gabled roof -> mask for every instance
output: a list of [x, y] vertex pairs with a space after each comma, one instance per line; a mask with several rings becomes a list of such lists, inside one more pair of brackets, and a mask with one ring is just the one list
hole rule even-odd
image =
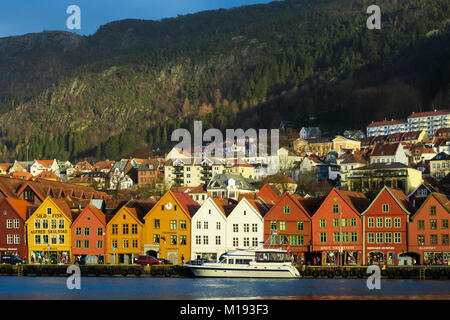
[[400, 144], [399, 143], [387, 144], [379, 144], [377, 143], [371, 153], [370, 156], [393, 156], [396, 154]]
[[23, 200], [8, 198], [4, 198], [3, 201], [7, 201], [9, 204], [20, 217], [25, 221], [27, 220], [29, 212], [29, 206], [27, 201]]
[[220, 198], [208, 198], [211, 199], [218, 208], [222, 214], [226, 217], [228, 217], [228, 216], [236, 206], [236, 204], [229, 203], [227, 200]]
[[195, 201], [187, 194], [182, 192], [174, 192], [170, 191], [168, 192], [172, 192], [173, 195], [177, 200], [183, 208], [187, 214], [188, 213], [192, 218], [197, 211], [200, 207], [200, 205]]
[[264, 217], [269, 210], [270, 209], [261, 202], [261, 201], [253, 199], [245, 199], [249, 204], [257, 210], [262, 217]]
[[50, 199], [66, 216], [69, 220], [73, 221], [72, 211], [67, 203], [64, 199], [59, 199], [47, 197], [47, 199]]
[[423, 202], [419, 208], [411, 218], [411, 220], [415, 218], [422, 210], [425, 205], [431, 198], [435, 198], [447, 212], [448, 213], [450, 214], [450, 201], [447, 196], [447, 195], [440, 193], [433, 192], [428, 195], [428, 197]]
[[429, 161], [437, 161], [446, 160], [450, 160], [450, 155], [448, 155], [448, 154], [444, 152], [441, 152], [438, 154]]
[[280, 198], [280, 193], [278, 189], [277, 188], [266, 183], [263, 186], [260, 190], [256, 195], [257, 198], [261, 198], [266, 204], [270, 204], [274, 205]]
[[43, 166], [44, 167], [48, 168], [52, 165], [54, 160], [35, 160], [35, 162]]
[[347, 204], [349, 206], [356, 212], [360, 214], [369, 206], [370, 202], [369, 200], [363, 193], [359, 192], [349, 191], [339, 190], [335, 188], [334, 187], [330, 193], [329, 193], [327, 197], [329, 197], [332, 195], [333, 191], [344, 200]]

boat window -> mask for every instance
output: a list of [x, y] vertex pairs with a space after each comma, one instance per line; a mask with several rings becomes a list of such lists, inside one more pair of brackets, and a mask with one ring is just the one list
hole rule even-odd
[[228, 259], [228, 264], [234, 264], [234, 259]]
[[237, 264], [250, 264], [251, 260], [252, 259], [236, 259], [235, 262]]
[[225, 263], [223, 264], [227, 263], [227, 259], [225, 258], [222, 259], [218, 262], [221, 263]]
[[256, 255], [256, 261], [259, 262], [287, 262], [291, 261], [288, 254], [284, 252], [257, 252]]

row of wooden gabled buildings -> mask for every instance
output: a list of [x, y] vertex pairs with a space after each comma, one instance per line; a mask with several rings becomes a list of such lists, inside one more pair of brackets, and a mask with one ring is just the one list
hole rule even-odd
[[243, 195], [237, 200], [209, 198], [201, 206], [186, 193], [170, 190], [158, 200], [133, 200], [129, 201], [113, 200], [99, 193], [97, 198], [87, 198], [88, 191], [80, 200], [74, 193], [59, 197], [49, 193], [49, 186], [26, 186], [40, 195], [33, 199], [20, 197], [24, 192], [11, 196], [4, 196], [0, 203], [0, 254], [16, 254], [30, 263], [72, 263], [80, 257], [94, 257], [96, 263], [133, 263], [138, 255], [147, 254], [164, 258], [176, 263], [202, 257], [216, 259], [229, 250], [244, 249], [261, 245], [286, 248], [291, 253], [294, 260], [303, 263], [326, 265], [330, 264], [361, 265], [375, 263], [398, 264], [407, 261], [419, 263], [448, 264], [450, 255], [448, 220], [450, 211], [450, 203], [446, 195], [438, 193], [430, 193], [419, 208], [415, 208], [401, 190], [386, 187], [371, 201], [362, 193], [333, 189], [327, 196], [305, 198], [287, 193], [281, 195], [267, 184], [256, 194]]

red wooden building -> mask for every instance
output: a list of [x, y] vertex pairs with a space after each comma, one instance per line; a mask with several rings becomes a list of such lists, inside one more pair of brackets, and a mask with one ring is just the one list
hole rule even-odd
[[366, 210], [362, 214], [364, 233], [364, 264], [380, 264], [397, 265], [400, 256], [407, 254], [408, 248], [408, 236], [407, 232], [410, 215], [415, 211], [409, 200], [402, 190], [384, 187]]
[[277, 203], [272, 207], [264, 217], [264, 239], [266, 243], [276, 247], [280, 246], [284, 249], [288, 249], [293, 253], [295, 260], [305, 260], [305, 254], [309, 251], [311, 244], [311, 217], [308, 209], [303, 206], [301, 202], [302, 198], [290, 194], [286, 192], [281, 197]]
[[107, 248], [106, 235], [106, 218], [104, 213], [97, 208], [91, 205], [87, 205], [84, 209], [78, 216], [72, 224], [71, 228], [72, 238], [72, 261], [88, 256], [96, 256], [97, 263], [106, 263], [106, 252]]
[[450, 207], [450, 201], [446, 195], [432, 192], [427, 198], [422, 205], [412, 217], [409, 226], [409, 251], [420, 255], [420, 264], [448, 264], [450, 258], [449, 229]]
[[362, 263], [362, 222], [360, 213], [364, 211], [369, 205], [369, 201], [364, 194], [358, 192], [344, 191], [333, 188], [324, 201], [312, 217], [312, 249], [315, 253], [314, 261], [318, 264], [323, 265], [354, 265]]
[[34, 208], [29, 206], [27, 201], [9, 198], [4, 198], [0, 200], [0, 256], [6, 254], [19, 256], [22, 259], [26, 261], [28, 256], [26, 240], [27, 236], [26, 233], [25, 222], [29, 213]]

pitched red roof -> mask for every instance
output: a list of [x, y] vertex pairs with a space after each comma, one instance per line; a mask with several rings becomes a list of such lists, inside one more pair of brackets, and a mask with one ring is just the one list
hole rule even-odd
[[386, 121], [387, 120], [383, 121], [373, 122], [366, 127], [386, 126], [389, 125], [401, 124], [405, 124], [408, 122], [405, 120], [396, 120]]
[[211, 199], [217, 206], [225, 217], [227, 217], [236, 206], [236, 204], [234, 204], [228, 203], [228, 201], [224, 199], [220, 198], [211, 198]]
[[389, 187], [384, 187], [389, 190], [392, 195], [401, 203], [404, 208], [412, 214], [414, 211], [415, 210], [412, 204], [409, 200], [408, 198], [402, 190], [398, 189], [391, 188]]
[[408, 119], [420, 117], [424, 117], [433, 116], [450, 114], [450, 111], [448, 110], [433, 110], [435, 111], [431, 111], [416, 113], [414, 113], [409, 116], [408, 115]]
[[4, 198], [4, 201], [7, 201], [10, 205], [24, 221], [27, 220], [29, 213], [29, 205], [27, 201], [23, 200], [16, 199], [10, 198]]
[[351, 191], [337, 190], [339, 189], [334, 188], [337, 194], [341, 196], [353, 209], [359, 213], [361, 213], [369, 206], [370, 202], [369, 200], [363, 193]]
[[399, 146], [399, 143], [394, 143], [392, 144], [376, 144], [372, 151], [371, 155], [369, 156], [394, 156], [396, 153]]
[[187, 194], [182, 192], [172, 191], [173, 194], [176, 198], [185, 211], [192, 217], [197, 211], [200, 207], [200, 205], [195, 201]]
[[275, 204], [280, 198], [280, 193], [278, 189], [277, 188], [267, 184], [264, 184], [263, 186], [256, 195], [256, 197], [258, 197], [262, 199], [266, 204]]

